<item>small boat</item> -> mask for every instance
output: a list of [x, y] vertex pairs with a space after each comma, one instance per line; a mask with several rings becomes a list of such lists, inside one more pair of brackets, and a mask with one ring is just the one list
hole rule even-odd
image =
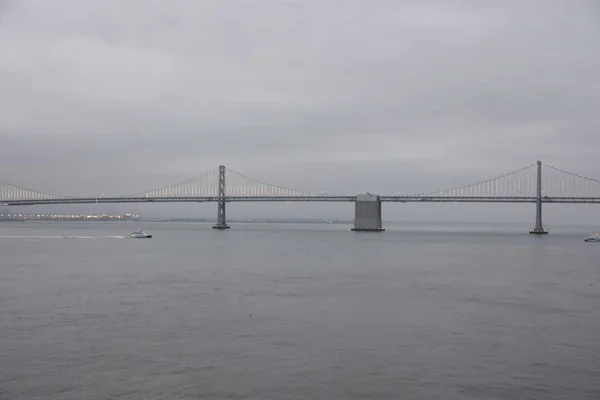
[[147, 234], [140, 229], [139, 229], [134, 232], [131, 233], [129, 237], [132, 238], [152, 238], [152, 235]]
[[600, 233], [597, 233], [593, 235], [588, 237], [583, 241], [587, 242], [600, 242]]

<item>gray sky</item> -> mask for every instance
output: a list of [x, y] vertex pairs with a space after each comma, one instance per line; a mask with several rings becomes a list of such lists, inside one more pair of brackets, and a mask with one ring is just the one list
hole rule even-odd
[[334, 1], [61, 0], [50, 1], [0, 0], [0, 178], [22, 185], [62, 193], [135, 192], [182, 180], [224, 164], [238, 171], [281, 185], [308, 190], [399, 190], [403, 192], [436, 189], [492, 177], [539, 160], [576, 172], [599, 177], [600, 131], [600, 5], [593, 0], [413, 1], [390, 0]]

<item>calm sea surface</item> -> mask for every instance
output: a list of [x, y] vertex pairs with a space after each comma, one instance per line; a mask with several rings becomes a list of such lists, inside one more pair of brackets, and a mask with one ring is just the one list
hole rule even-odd
[[[208, 224], [122, 223], [0, 222], [0, 400], [73, 399], [422, 399], [600, 399], [600, 243], [583, 243], [590, 230], [573, 228], [553, 232], [545, 238], [527, 235], [528, 226], [454, 225], [387, 225], [388, 232], [377, 234], [354, 233], [345, 225], [234, 224], [229, 231], [213, 231]], [[139, 226], [155, 236], [148, 240], [119, 239]]]

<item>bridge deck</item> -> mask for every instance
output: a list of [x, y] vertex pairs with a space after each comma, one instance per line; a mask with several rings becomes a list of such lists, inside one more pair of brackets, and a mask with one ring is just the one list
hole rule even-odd
[[[6, 200], [1, 201], [0, 205], [7, 206], [18, 206], [64, 204], [123, 203], [158, 203], [191, 202], [201, 203], [218, 202], [218, 196], [210, 197], [98, 197], [61, 198], [40, 199]], [[393, 202], [410, 203], [419, 202], [454, 203], [536, 203], [536, 197], [517, 197], [451, 196], [424, 196], [420, 197], [412, 196], [380, 196], [382, 202]], [[228, 196], [225, 201], [230, 203], [237, 202], [356, 202], [356, 196], [266, 196]], [[543, 197], [542, 203], [568, 203], [573, 204], [600, 203], [600, 197]]]

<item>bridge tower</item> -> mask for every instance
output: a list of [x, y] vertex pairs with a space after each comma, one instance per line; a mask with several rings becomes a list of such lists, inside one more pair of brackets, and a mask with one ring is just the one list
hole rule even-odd
[[218, 198], [218, 206], [217, 221], [213, 228], [214, 229], [224, 230], [225, 229], [229, 229], [230, 227], [226, 222], [226, 210], [225, 173], [226, 169], [224, 165], [220, 165], [219, 168]]
[[368, 193], [367, 194], [357, 195], [355, 202], [355, 211], [354, 226], [350, 229], [353, 231], [381, 232], [385, 230], [382, 226], [382, 219], [381, 200], [379, 196]]
[[541, 235], [548, 234], [548, 231], [544, 230], [542, 220], [542, 163], [538, 159], [537, 165], [536, 202], [536, 219], [535, 228], [529, 232], [530, 234]]

